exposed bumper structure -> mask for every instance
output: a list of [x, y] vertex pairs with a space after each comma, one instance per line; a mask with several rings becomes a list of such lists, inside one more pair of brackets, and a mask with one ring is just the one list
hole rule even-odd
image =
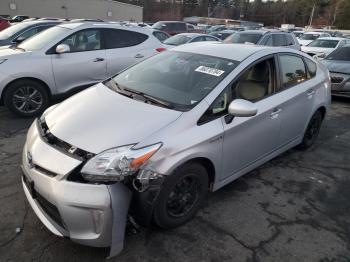
[[[49, 230], [56, 235], [70, 238], [73, 241], [85, 245], [97, 247], [111, 247], [111, 256], [117, 255], [123, 248], [124, 236], [128, 210], [130, 203], [132, 193], [127, 187], [120, 183], [109, 185], [98, 185], [75, 182], [67, 180], [68, 174], [82, 162], [48, 145], [39, 135], [35, 122], [30, 129], [28, 134], [27, 141], [24, 147], [22, 158], [22, 168], [23, 174], [22, 181], [25, 194], [31, 206], [38, 217]], [[63, 169], [65, 174], [61, 173]]]

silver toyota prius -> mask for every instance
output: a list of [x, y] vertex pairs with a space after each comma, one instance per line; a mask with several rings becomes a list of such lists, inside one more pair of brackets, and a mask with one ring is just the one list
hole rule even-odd
[[314, 143], [330, 103], [330, 77], [326, 68], [305, 54], [291, 49], [217, 43], [195, 43], [181, 46], [154, 56], [127, 69], [115, 76], [47, 109], [40, 118], [35, 120], [29, 130], [23, 152], [23, 187], [28, 201], [39, 218], [52, 233], [69, 238], [73, 241], [89, 246], [110, 247], [110, 256], [118, 254], [123, 248], [124, 233], [128, 218], [144, 226], [154, 223], [162, 228], [173, 228], [185, 223], [195, 215], [209, 191], [215, 191], [292, 147], [308, 148]]

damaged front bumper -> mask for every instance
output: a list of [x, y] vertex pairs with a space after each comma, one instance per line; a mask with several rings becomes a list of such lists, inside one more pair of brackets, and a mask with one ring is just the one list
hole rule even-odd
[[[114, 256], [121, 252], [123, 245], [128, 213], [134, 190], [122, 183], [104, 184], [81, 183], [67, 179], [70, 173], [83, 163], [46, 143], [40, 135], [34, 122], [29, 131], [22, 157], [22, 183], [25, 194], [31, 206], [38, 217], [47, 228], [57, 236], [66, 237], [79, 244], [97, 247], [110, 247], [110, 256]], [[159, 186], [151, 184], [146, 192], [134, 194], [134, 196], [148, 195], [146, 202], [135, 197], [135, 206], [141, 206], [147, 203], [141, 213], [147, 215], [147, 219], [139, 219], [143, 221], [150, 220], [156, 194], [149, 196], [149, 192], [154, 192], [155, 187], [159, 192]]]

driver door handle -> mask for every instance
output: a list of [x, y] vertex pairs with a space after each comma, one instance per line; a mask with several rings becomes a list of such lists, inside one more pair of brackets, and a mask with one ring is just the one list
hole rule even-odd
[[95, 62], [101, 62], [105, 60], [104, 58], [96, 58], [92, 61]]
[[270, 115], [271, 119], [277, 118], [282, 111], [282, 109], [280, 108], [275, 108], [271, 113]]
[[137, 54], [136, 53], [135, 58], [143, 58], [145, 56], [141, 54]]

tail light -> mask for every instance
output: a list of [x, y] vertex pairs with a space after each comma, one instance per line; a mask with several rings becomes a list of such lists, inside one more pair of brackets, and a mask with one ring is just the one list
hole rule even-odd
[[167, 50], [167, 49], [162, 47], [160, 48], [156, 48], [156, 51], [159, 52], [159, 53]]

